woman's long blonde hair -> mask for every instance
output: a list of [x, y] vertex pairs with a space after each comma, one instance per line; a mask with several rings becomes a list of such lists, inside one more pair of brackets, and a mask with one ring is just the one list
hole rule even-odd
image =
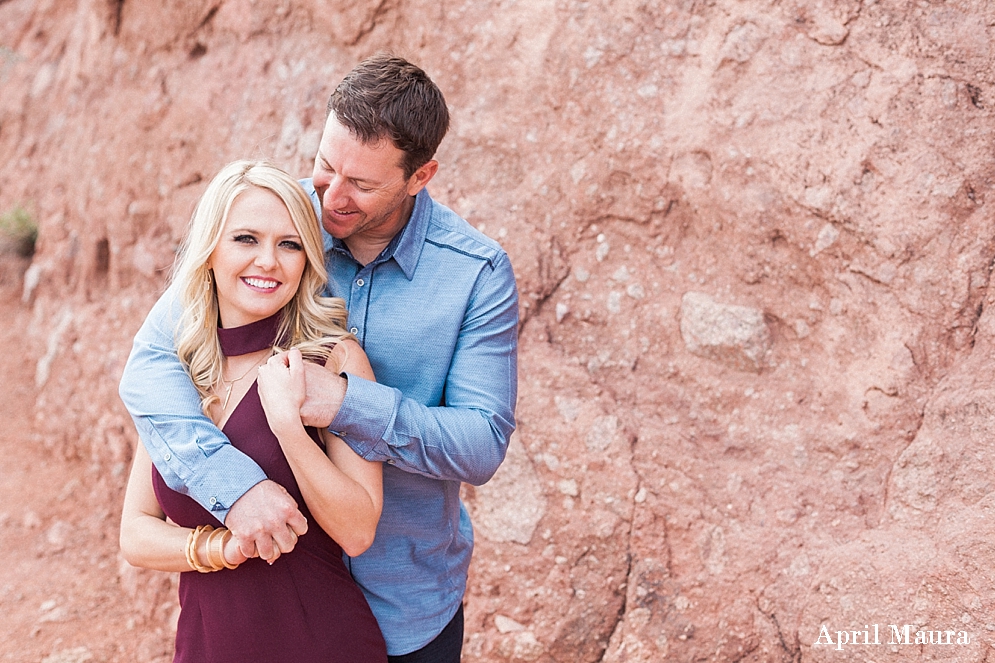
[[277, 334], [285, 349], [298, 347], [307, 359], [327, 360], [334, 344], [352, 336], [345, 328], [348, 316], [342, 299], [321, 296], [327, 281], [322, 237], [317, 219], [309, 197], [296, 179], [270, 162], [242, 160], [226, 165], [209, 184], [194, 212], [172, 276], [183, 310], [175, 333], [178, 356], [189, 372], [202, 400], [202, 408], [206, 413], [212, 404], [221, 400], [211, 390], [222, 381], [224, 358], [218, 338], [218, 302], [213, 273], [207, 266], [208, 260], [218, 244], [232, 205], [237, 196], [251, 187], [267, 190], [280, 198], [287, 208], [305, 251], [306, 263], [299, 287], [292, 300], [284, 306], [281, 326]]

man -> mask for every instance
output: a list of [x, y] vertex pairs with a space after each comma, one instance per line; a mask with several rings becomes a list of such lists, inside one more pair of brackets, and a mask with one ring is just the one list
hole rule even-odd
[[[460, 481], [479, 485], [489, 480], [503, 459], [513, 429], [517, 386], [517, 290], [508, 257], [502, 249], [447, 208], [433, 201], [425, 188], [439, 168], [433, 156], [448, 128], [448, 112], [441, 92], [422, 70], [400, 58], [379, 54], [359, 64], [333, 92], [311, 180], [303, 180], [324, 226], [329, 294], [346, 299], [350, 328], [368, 354], [378, 382], [309, 370], [302, 416], [306, 424], [331, 428], [365, 459], [384, 461], [384, 506], [374, 545], [361, 556], [346, 560], [380, 623], [393, 663], [458, 663], [462, 644], [462, 604], [473, 541], [469, 518], [459, 499]], [[308, 527], [293, 500], [232, 445], [201, 411], [196, 393], [175, 353], [171, 322], [177, 313], [173, 293], [167, 290], [138, 333], [119, 391], [157, 468], [172, 488], [186, 493], [226, 523], [247, 553], [273, 561]]]

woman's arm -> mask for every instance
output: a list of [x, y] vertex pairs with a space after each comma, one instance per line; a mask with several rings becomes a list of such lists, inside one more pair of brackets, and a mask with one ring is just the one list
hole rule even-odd
[[[299, 351], [293, 350], [275, 356], [259, 370], [258, 379], [259, 394], [271, 428], [278, 439], [297, 480], [306, 503], [320, 526], [351, 556], [359, 555], [372, 544], [382, 508], [382, 463], [366, 461], [353, 452], [341, 439], [322, 431], [326, 449], [324, 453], [306, 433], [300, 418], [300, 407], [304, 400], [305, 388], [303, 361]], [[361, 347], [354, 341], [345, 341], [337, 346], [329, 363], [341, 365], [341, 370], [373, 380], [373, 371]]]
[[[120, 546], [126, 561], [134, 566], [169, 572], [183, 572], [192, 570], [186, 559], [186, 545], [192, 530], [167, 522], [153, 490], [151, 474], [152, 462], [143, 445], [136, 444], [134, 459], [125, 495], [120, 530]], [[224, 558], [231, 564], [239, 564], [247, 559], [239, 552], [237, 539], [229, 538], [223, 550]], [[197, 554], [201, 563], [207, 560], [207, 536], [200, 536]]]

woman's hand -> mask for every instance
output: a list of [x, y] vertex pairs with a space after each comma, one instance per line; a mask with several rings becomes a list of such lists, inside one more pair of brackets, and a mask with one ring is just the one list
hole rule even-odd
[[283, 433], [303, 429], [300, 414], [300, 409], [306, 397], [304, 363], [300, 350], [292, 349], [275, 355], [259, 368], [257, 380], [260, 399], [271, 429], [278, 437]]
[[228, 538], [223, 548], [222, 553], [226, 561], [230, 564], [238, 565], [243, 563], [249, 558], [242, 553], [238, 540], [233, 536]]

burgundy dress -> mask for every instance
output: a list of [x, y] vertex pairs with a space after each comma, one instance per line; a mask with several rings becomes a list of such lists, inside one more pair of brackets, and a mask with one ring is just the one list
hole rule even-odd
[[[222, 429], [234, 446], [256, 461], [269, 478], [282, 485], [293, 496], [310, 525], [306, 534], [300, 537], [293, 551], [283, 555], [271, 566], [259, 558], [250, 559], [235, 569], [204, 574], [193, 571], [180, 574], [179, 595], [181, 610], [177, 631], [174, 663], [385, 663], [386, 645], [367, 601], [344, 565], [341, 547], [320, 528], [308, 510], [294, 476], [276, 437], [270, 431], [256, 388], [253, 383]], [[190, 498], [168, 488], [158, 471], [153, 468], [153, 485], [159, 504], [170, 519], [184, 527], [203, 525], [222, 526], [216, 518]], [[218, 330], [222, 349], [227, 356], [245, 354], [272, 346], [279, 315], [242, 327]], [[308, 432], [318, 442], [317, 432], [310, 428]]]

